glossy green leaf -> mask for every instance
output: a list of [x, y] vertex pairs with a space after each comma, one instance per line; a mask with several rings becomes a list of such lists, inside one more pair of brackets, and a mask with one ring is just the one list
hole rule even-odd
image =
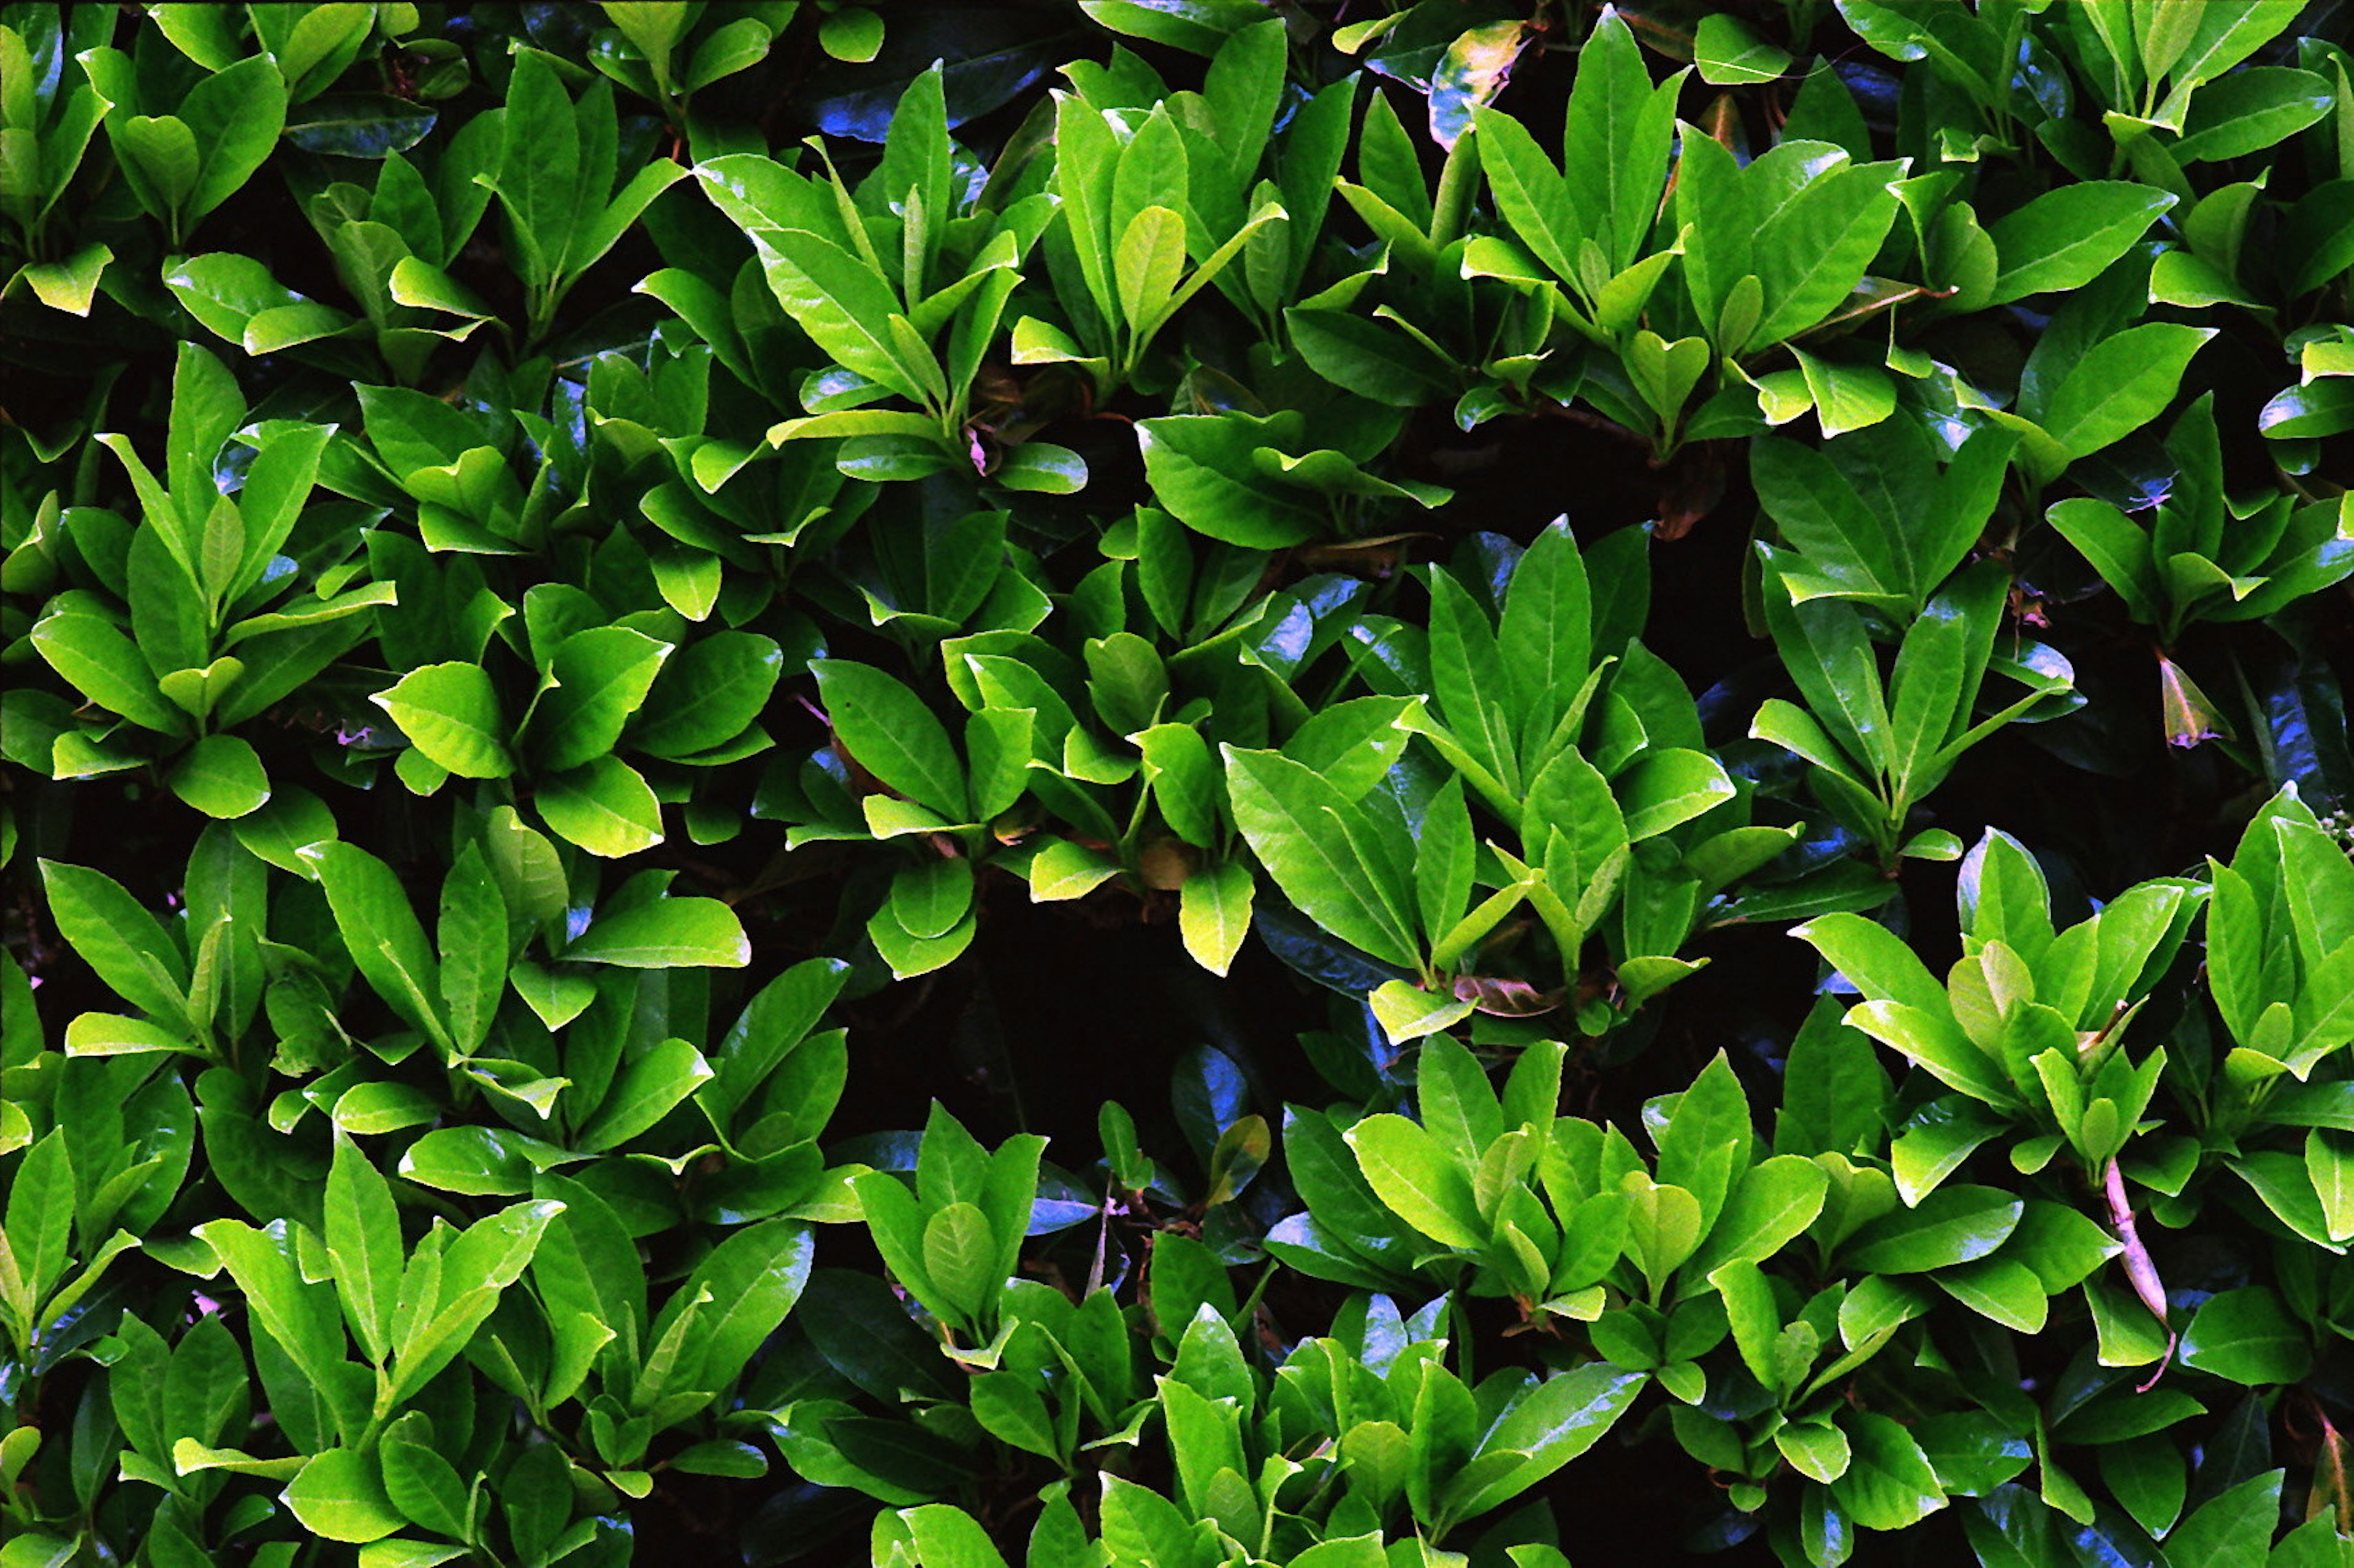
[[1855, 1522], [1872, 1530], [1903, 1530], [1946, 1505], [1944, 1492], [1920, 1446], [1901, 1424], [1876, 1413], [1861, 1412], [1850, 1414], [1841, 1423], [1851, 1445], [1850, 1461], [1845, 1473], [1832, 1486], [1833, 1496]]
[[[1393, 884], [1395, 868], [1387, 856], [1372, 860], [1384, 846], [1374, 825], [1322, 777], [1278, 753], [1225, 748], [1227, 786], [1237, 824], [1288, 897], [1327, 930], [1379, 959], [1403, 968], [1414, 965], [1417, 947], [1400, 901], [1411, 890]], [[1357, 834], [1345, 831], [1352, 821], [1360, 825]]]
[[546, 673], [553, 686], [542, 694], [531, 719], [535, 760], [544, 769], [557, 771], [581, 767], [610, 752], [631, 717], [639, 711], [671, 651], [671, 645], [619, 626], [592, 628], [575, 634], [556, 650]]
[[1745, 85], [1775, 80], [1789, 69], [1793, 59], [1787, 52], [1763, 40], [1750, 25], [1728, 14], [1718, 13], [1702, 17], [1693, 38], [1694, 63], [1702, 80], [1717, 85]]
[[1487, 1238], [1465, 1170], [1451, 1160], [1426, 1130], [1401, 1117], [1381, 1114], [1360, 1122], [1344, 1135], [1363, 1175], [1384, 1205], [1415, 1229], [1447, 1246], [1472, 1252], [1485, 1246]]
[[638, 853], [663, 841], [659, 801], [642, 774], [617, 758], [607, 754], [581, 768], [545, 780], [535, 796], [535, 803], [546, 824], [561, 837], [596, 855], [611, 859]]
[[364, 1544], [391, 1534], [408, 1522], [387, 1496], [378, 1468], [370, 1457], [353, 1449], [337, 1448], [313, 1455], [281, 1497], [298, 1520], [314, 1534], [332, 1541]]
[[614, 1148], [643, 1133], [715, 1074], [701, 1054], [685, 1040], [673, 1038], [663, 1041], [625, 1065], [599, 1110], [572, 1139], [576, 1148], [593, 1152]]
[[835, 660], [821, 660], [811, 665], [835, 734], [857, 761], [887, 787], [953, 821], [961, 821], [968, 806], [963, 771], [939, 720], [902, 683], [869, 666]]
[[1919, 1272], [1967, 1262], [1987, 1255], [2001, 1245], [2017, 1226], [2024, 1209], [2021, 1201], [1997, 1189], [1970, 1184], [1941, 1187], [1912, 1208], [1901, 1208], [1864, 1226], [1847, 1243], [1843, 1255], [1852, 1266], [1882, 1274]]
[[1988, 304], [1997, 304], [2038, 293], [2082, 287], [2126, 252], [2176, 200], [2170, 194], [2129, 182], [2097, 180], [2065, 184], [2030, 201], [1988, 226], [2000, 263]]
[[183, 800], [209, 816], [221, 819], [243, 818], [267, 805], [270, 793], [269, 780], [250, 743], [237, 736], [214, 735], [198, 741], [172, 768], [167, 778], [171, 788]]
[[2201, 1304], [2182, 1334], [2181, 1357], [2184, 1364], [2240, 1383], [2258, 1385], [2297, 1382], [2312, 1360], [2307, 1333], [2286, 1315], [2278, 1297], [2268, 1287], [2258, 1286], [2221, 1292]]
[[451, 773], [469, 779], [499, 779], [513, 773], [514, 765], [507, 747], [507, 727], [495, 690], [486, 672], [478, 664], [452, 662], [414, 669], [393, 686], [369, 698], [382, 707], [422, 754]]
[[566, 947], [562, 955], [567, 960], [594, 962], [632, 969], [658, 969], [701, 966], [738, 969], [749, 961], [750, 948], [741, 923], [732, 909], [718, 900], [700, 897], [667, 897], [593, 921], [587, 931]]

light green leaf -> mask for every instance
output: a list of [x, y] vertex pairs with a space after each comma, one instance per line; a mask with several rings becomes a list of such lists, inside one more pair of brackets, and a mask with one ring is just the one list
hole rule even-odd
[[596, 1115], [572, 1140], [576, 1149], [594, 1153], [615, 1148], [649, 1129], [703, 1083], [714, 1076], [714, 1071], [699, 1052], [684, 1039], [666, 1039], [627, 1064]]
[[673, 647], [623, 626], [594, 627], [574, 634], [554, 652], [546, 673], [555, 683], [541, 697], [530, 721], [535, 763], [551, 773], [580, 767], [609, 752], [652, 688]]
[[1192, 874], [1180, 888], [1180, 933], [1188, 953], [1211, 972], [1225, 976], [1248, 930], [1256, 885], [1248, 868], [1238, 860], [1225, 860]]
[[731, 907], [715, 899], [701, 897], [666, 897], [593, 922], [586, 932], [563, 950], [563, 959], [636, 969], [696, 967], [741, 968], [749, 962], [750, 948], [740, 921]]
[[2173, 195], [2130, 182], [2096, 180], [2064, 183], [1992, 223], [1988, 232], [1995, 244], [1999, 264], [1992, 293], [1983, 304], [2000, 304], [2032, 294], [2082, 287], [2124, 254], [2176, 200]]
[[610, 753], [579, 768], [551, 778], [542, 784], [534, 799], [543, 819], [561, 837], [599, 857], [617, 858], [647, 849], [663, 841], [659, 801], [642, 774]]
[[1841, 1255], [1852, 1267], [1878, 1274], [1922, 1272], [1984, 1257], [2001, 1245], [2018, 1225], [2024, 1207], [2020, 1200], [1997, 1189], [1965, 1184], [1943, 1187], [1926, 1195], [1916, 1207], [1897, 1209], [1860, 1229], [1844, 1245]]
[[369, 1359], [382, 1365], [391, 1350], [391, 1322], [398, 1293], [404, 1255], [400, 1225], [388, 1182], [347, 1135], [338, 1131], [326, 1184], [324, 1217], [326, 1244], [334, 1264], [334, 1282], [355, 1338]]
[[2221, 1292], [2201, 1304], [2182, 1336], [2181, 1357], [2184, 1364], [2232, 1382], [2253, 1386], [2295, 1383], [2303, 1378], [2311, 1362], [2310, 1340], [2305, 1330], [2288, 1316], [2274, 1290], [2257, 1286]]
[[1388, 1209], [1414, 1229], [1445, 1245], [1467, 1252], [1479, 1251], [1489, 1241], [1466, 1171], [1448, 1158], [1427, 1130], [1402, 1117], [1384, 1113], [1364, 1119], [1343, 1134], [1367, 1182]]
[[1750, 85], [1776, 79], [1789, 69], [1793, 59], [1788, 52], [1760, 38], [1750, 24], [1727, 13], [1711, 13], [1702, 18], [1693, 40], [1694, 63], [1702, 80], [1714, 85]]
[[1288, 899], [1325, 929], [1373, 956], [1405, 969], [1416, 967], [1417, 943], [1401, 909], [1412, 895], [1411, 885], [1389, 886], [1386, 865], [1368, 861], [1365, 851], [1377, 845], [1371, 820], [1318, 773], [1276, 752], [1224, 747], [1228, 789], [1238, 827]]
[[391, 688], [372, 694], [370, 700], [385, 710], [422, 754], [453, 775], [471, 779], [500, 779], [513, 773], [514, 765], [506, 745], [506, 726], [491, 677], [479, 664], [454, 662], [428, 665], [409, 673]]
[[2097, 344], [2079, 360], [2055, 392], [2042, 422], [2045, 429], [2074, 460], [2102, 450], [2156, 419], [2174, 397], [2190, 360], [2218, 330], [2168, 323], [2148, 323], [2122, 332]]
[[172, 767], [167, 780], [174, 792], [191, 806], [217, 819], [239, 819], [263, 807], [270, 797], [270, 782], [250, 743], [237, 736], [213, 735], [199, 741]]

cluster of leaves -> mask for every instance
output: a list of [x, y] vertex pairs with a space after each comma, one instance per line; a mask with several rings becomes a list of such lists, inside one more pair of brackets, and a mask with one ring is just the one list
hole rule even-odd
[[[1712, 1547], [1824, 1568], [1855, 1560], [2331, 1565], [2354, 1561], [2344, 1345], [2354, 1313], [2354, 776], [2341, 686], [2354, 651], [2354, 67], [2325, 0], [1525, 2], [1066, 0], [962, 11], [803, 1], [0, 6], [0, 857], [11, 958], [0, 984], [0, 1568], [616, 1563], [696, 1553], [958, 1568], [1548, 1568], [1606, 1553], [1610, 1448], [1632, 1448]], [[1147, 952], [1098, 1035], [1010, 1045], [998, 991], [1057, 988]], [[1144, 1001], [1186, 995], [1172, 1072]]]

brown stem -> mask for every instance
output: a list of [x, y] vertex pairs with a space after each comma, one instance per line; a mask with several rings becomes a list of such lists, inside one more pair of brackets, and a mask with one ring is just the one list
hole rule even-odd
[[2178, 1338], [2168, 1320], [2167, 1296], [2153, 1262], [2139, 1238], [2119, 1166], [2114, 1157], [2105, 1164], [2105, 1187], [2111, 1222], [2125, 1249], [2123, 1255], [2126, 1275], [2137, 1298], [2168, 1331], [2167, 1350], [2156, 1372], [2145, 1382], [2137, 1385], [2137, 1392], [2147, 1392], [2162, 1377], [2177, 1347]]

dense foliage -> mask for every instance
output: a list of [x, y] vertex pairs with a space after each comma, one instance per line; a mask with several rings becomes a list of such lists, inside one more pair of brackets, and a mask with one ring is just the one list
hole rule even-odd
[[2309, 1568], [2354, 1563], [2354, 779], [2341, 689], [2354, 658], [2354, 70], [2338, 0], [1382, 1], [1053, 0], [992, 5], [398, 4], [0, 5], [1, 871], [0, 1568], [851, 1562], [945, 1568], [1540, 1568], [1667, 1560]]

